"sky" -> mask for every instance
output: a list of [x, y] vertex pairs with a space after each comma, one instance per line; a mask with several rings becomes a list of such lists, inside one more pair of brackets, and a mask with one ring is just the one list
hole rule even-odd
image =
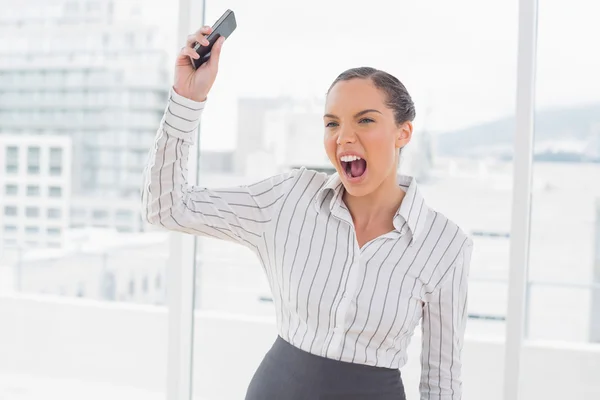
[[[226, 150], [235, 147], [237, 102], [238, 97], [292, 96], [306, 98], [322, 98], [330, 83], [340, 72], [351, 67], [368, 65], [385, 70], [396, 76], [406, 85], [417, 107], [415, 130], [450, 131], [514, 114], [516, 90], [518, 0], [368, 0], [308, 0], [298, 1], [264, 0], [206, 0], [206, 22], [211, 25], [228, 7], [236, 13], [238, 27], [227, 42], [222, 55], [219, 75], [212, 91], [203, 120], [202, 148], [210, 150]], [[597, 49], [600, 30], [597, 18], [600, 13], [600, 2], [596, 0], [539, 0], [536, 99], [537, 108], [572, 106], [600, 101], [600, 53]], [[144, 2], [147, 19], [159, 22], [164, 29], [176, 30], [177, 0]], [[200, 0], [193, 0], [200, 27]], [[174, 42], [174, 50], [181, 46]]]

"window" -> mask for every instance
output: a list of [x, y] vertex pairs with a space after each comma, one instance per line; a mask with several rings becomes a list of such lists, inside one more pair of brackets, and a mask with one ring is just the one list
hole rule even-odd
[[36, 197], [40, 196], [40, 187], [37, 185], [28, 185], [27, 188], [27, 196], [30, 197]]
[[6, 184], [5, 187], [5, 194], [8, 196], [14, 196], [18, 194], [18, 185], [12, 184]]
[[58, 208], [49, 208], [47, 211], [47, 217], [50, 219], [57, 219], [61, 218], [62, 214], [62, 210]]
[[15, 174], [18, 172], [19, 158], [19, 151], [18, 147], [12, 146], [8, 146], [6, 149], [6, 161], [5, 168], [7, 174]]
[[93, 210], [93, 212], [92, 214], [94, 219], [100, 219], [98, 220], [107, 219], [108, 217], [108, 212], [105, 210]]
[[47, 229], [47, 231], [48, 235], [53, 236], [59, 236], [61, 233], [61, 228], [51, 227]]
[[119, 221], [126, 221], [124, 222], [131, 221], [133, 218], [133, 212], [132, 212], [128, 210], [118, 210], [116, 213], [116, 219]]
[[27, 155], [28, 165], [28, 174], [35, 175], [40, 173], [40, 147], [29, 147]]
[[73, 218], [85, 218], [87, 214], [86, 209], [78, 208], [72, 208], [70, 214], [72, 219]]
[[4, 215], [8, 217], [13, 216], [17, 216], [17, 207], [15, 206], [5, 206], [4, 209]]
[[49, 188], [49, 196], [55, 198], [63, 197], [62, 196], [62, 189], [61, 187], [51, 186]]
[[38, 234], [39, 232], [39, 227], [35, 226], [26, 226], [25, 229], [26, 234], [30, 235], [33, 234]]
[[129, 282], [128, 291], [130, 296], [134, 296], [135, 294], [135, 282], [133, 278], [131, 278]]
[[26, 207], [26, 217], [31, 218], [35, 218], [39, 217], [39, 208], [35, 207]]
[[50, 175], [55, 176], [59, 176], [62, 174], [63, 156], [63, 150], [60, 148], [50, 148], [50, 166], [49, 164]]
[[4, 228], [4, 232], [8, 234], [12, 234], [17, 232], [17, 226], [13, 225], [5, 225]]

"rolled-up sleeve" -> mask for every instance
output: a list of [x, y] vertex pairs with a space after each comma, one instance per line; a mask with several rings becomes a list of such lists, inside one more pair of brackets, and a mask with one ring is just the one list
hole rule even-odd
[[162, 119], [144, 172], [142, 192], [142, 216], [151, 224], [177, 231], [204, 236], [212, 237], [256, 247], [267, 225], [272, 219], [289, 185], [297, 175], [298, 169], [270, 177], [254, 184], [218, 189], [211, 189], [189, 185], [187, 181], [187, 168], [190, 146], [193, 145], [204, 104], [182, 97], [172, 90], [164, 115]]
[[462, 396], [462, 381], [461, 377], [462, 361], [461, 354], [463, 346], [465, 329], [468, 316], [467, 312], [468, 278], [473, 244], [471, 239], [467, 237], [457, 256], [455, 261], [448, 270], [445, 278], [438, 287], [428, 297], [423, 306], [422, 333], [422, 369], [420, 385], [421, 400], [460, 400]]

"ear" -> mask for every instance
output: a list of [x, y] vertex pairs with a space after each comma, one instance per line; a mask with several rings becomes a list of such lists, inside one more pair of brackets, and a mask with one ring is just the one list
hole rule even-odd
[[397, 131], [396, 142], [396, 148], [402, 148], [406, 146], [410, 141], [412, 137], [413, 125], [411, 121], [406, 121], [399, 126]]

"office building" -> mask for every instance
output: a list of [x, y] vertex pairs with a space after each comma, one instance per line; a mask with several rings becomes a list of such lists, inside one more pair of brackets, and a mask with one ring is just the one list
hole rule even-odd
[[[0, 33], [3, 38], [0, 48], [0, 134], [51, 136], [63, 136], [71, 138], [72, 154], [72, 194], [76, 197], [92, 197], [108, 203], [129, 199], [133, 202], [138, 199], [142, 172], [145, 165], [148, 152], [165, 107], [171, 78], [169, 56], [166, 50], [174, 46], [173, 35], [169, 36], [165, 29], [141, 21], [141, 13], [153, 7], [141, 7], [141, 1], [111, 1], [107, 0], [87, 1], [48, 0], [14, 4], [0, 12]], [[142, 229], [135, 218], [129, 218], [131, 231]]]
[[2, 231], [2, 245], [8, 247], [30, 248], [39, 247], [59, 247], [63, 245], [65, 231], [69, 225], [69, 215], [71, 184], [71, 139], [66, 136], [54, 136], [10, 135], [4, 134], [0, 136], [0, 160], [4, 160], [0, 168], [0, 189], [3, 193], [0, 197], [0, 224]]

